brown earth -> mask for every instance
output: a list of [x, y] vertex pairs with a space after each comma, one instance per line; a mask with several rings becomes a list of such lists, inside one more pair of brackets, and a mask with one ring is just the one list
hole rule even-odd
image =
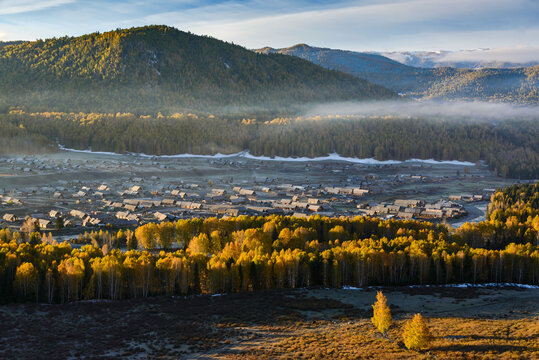
[[[539, 359], [539, 290], [514, 288], [401, 288], [383, 288], [391, 306], [394, 324], [386, 336], [375, 333], [370, 321], [371, 305], [375, 299], [376, 289], [355, 290], [333, 289], [309, 289], [265, 291], [217, 296], [174, 297], [166, 296], [118, 301], [82, 302], [59, 305], [29, 304], [0, 306], [0, 359], [106, 359], [112, 358], [193, 359], [227, 358], [260, 359], [332, 358], [336, 359], [377, 358], [405, 359], [410, 358], [466, 359], [470, 358], [485, 359], [514, 358]], [[406, 350], [401, 342], [402, 323], [418, 311], [426, 317], [434, 339], [428, 351], [420, 352]]]

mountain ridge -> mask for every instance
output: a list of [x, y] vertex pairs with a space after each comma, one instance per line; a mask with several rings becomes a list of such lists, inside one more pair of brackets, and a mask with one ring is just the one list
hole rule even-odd
[[321, 66], [350, 74], [389, 88], [397, 92], [420, 98], [433, 98], [496, 101], [503, 101], [517, 103], [539, 103], [539, 95], [537, 89], [539, 85], [539, 66], [523, 68], [501, 69], [458, 69], [449, 67], [425, 68], [409, 66], [379, 54], [358, 52], [346, 50], [313, 47], [305, 44], [297, 44], [287, 48], [277, 49], [266, 47], [255, 51], [262, 53], [276, 53], [300, 57]]
[[368, 100], [396, 97], [393, 91], [343, 73], [328, 70], [301, 59], [272, 54], [264, 55], [209, 37], [197, 35], [166, 26], [156, 25], [84, 35], [77, 37], [65, 37], [8, 45], [0, 48], [0, 88], [3, 92], [0, 102], [4, 107], [21, 106], [41, 110], [88, 111], [163, 111], [170, 112], [186, 110], [211, 111], [222, 109], [242, 109], [252, 107], [268, 110], [290, 107], [301, 103], [352, 100]]

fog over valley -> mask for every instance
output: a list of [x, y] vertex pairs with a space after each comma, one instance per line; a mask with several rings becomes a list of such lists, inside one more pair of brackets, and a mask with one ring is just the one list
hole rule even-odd
[[411, 100], [381, 101], [345, 102], [309, 105], [302, 113], [306, 116], [356, 115], [361, 116], [385, 116], [423, 118], [435, 120], [439, 119], [496, 120], [527, 119], [534, 119], [539, 120], [539, 106], [535, 105], [519, 105], [503, 103], [497, 103], [470, 101]]

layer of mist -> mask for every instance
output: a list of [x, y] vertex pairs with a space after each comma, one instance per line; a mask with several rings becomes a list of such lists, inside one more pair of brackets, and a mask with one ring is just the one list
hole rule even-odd
[[499, 120], [512, 119], [539, 119], [539, 106], [521, 106], [502, 103], [443, 101], [379, 101], [375, 102], [346, 102], [319, 104], [312, 105], [304, 110], [304, 116], [311, 116], [347, 115], [370, 116], [392, 116], [404, 118], [411, 117], [441, 119]]
[[452, 51], [413, 51], [377, 52], [377, 53], [399, 62], [410, 66], [432, 68], [442, 66], [447, 66], [461, 68], [479, 68], [492, 67], [505, 68], [534, 66], [539, 64], [539, 47], [514, 46], [514, 47]]

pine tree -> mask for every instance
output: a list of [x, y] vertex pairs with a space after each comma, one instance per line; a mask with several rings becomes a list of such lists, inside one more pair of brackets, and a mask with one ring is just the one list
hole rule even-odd
[[126, 243], [127, 250], [136, 250], [137, 248], [137, 240], [133, 231], [129, 230], [125, 231]]
[[409, 349], [419, 350], [427, 348], [431, 340], [431, 335], [429, 330], [423, 318], [420, 313], [414, 315], [413, 319], [407, 321], [405, 325], [404, 324], [403, 338], [405, 346]]
[[55, 228], [56, 230], [60, 230], [64, 228], [64, 221], [62, 217], [63, 216], [58, 216], [55, 221]]
[[390, 309], [387, 303], [387, 299], [380, 290], [377, 294], [377, 299], [376, 304], [372, 305], [373, 309], [373, 316], [371, 320], [374, 326], [383, 334], [388, 330], [391, 325], [392, 319]]

